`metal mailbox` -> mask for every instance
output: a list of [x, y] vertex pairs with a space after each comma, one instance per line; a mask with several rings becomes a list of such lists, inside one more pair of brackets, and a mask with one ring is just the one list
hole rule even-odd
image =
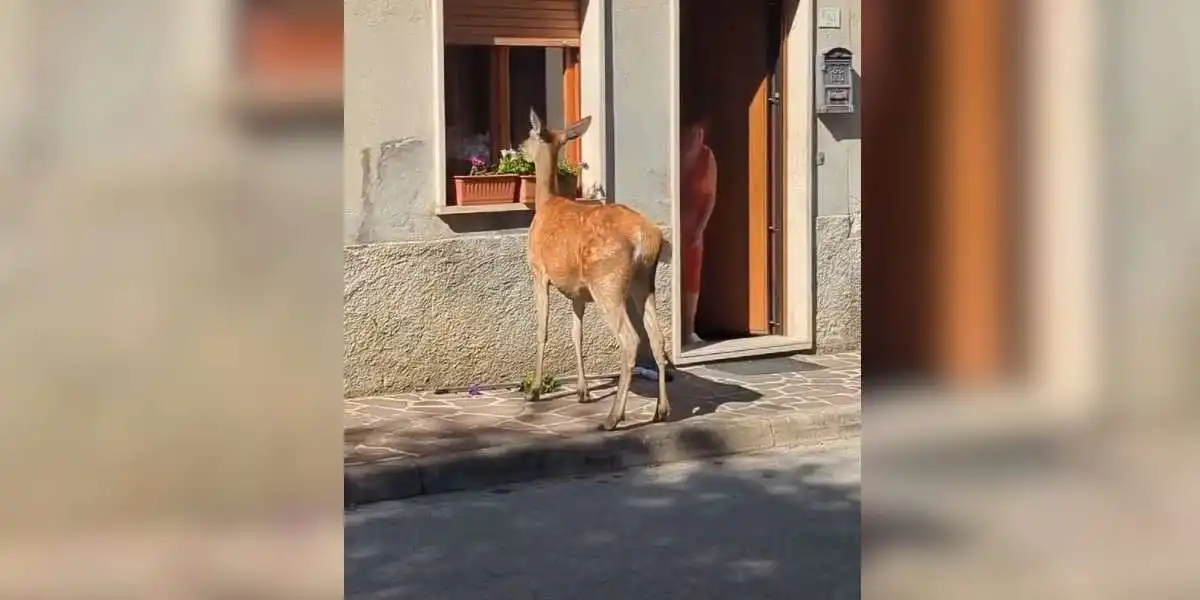
[[855, 109], [855, 96], [853, 72], [853, 51], [842, 47], [835, 47], [824, 52], [820, 55], [822, 63], [818, 104], [818, 113], [853, 113]]

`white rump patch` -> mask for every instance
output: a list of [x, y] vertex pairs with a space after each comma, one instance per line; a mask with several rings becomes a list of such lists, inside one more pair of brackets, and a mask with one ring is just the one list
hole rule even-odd
[[644, 239], [641, 229], [639, 229], [634, 231], [633, 235], [631, 236], [630, 240], [633, 245], [633, 259], [635, 263], [642, 263], [646, 258]]

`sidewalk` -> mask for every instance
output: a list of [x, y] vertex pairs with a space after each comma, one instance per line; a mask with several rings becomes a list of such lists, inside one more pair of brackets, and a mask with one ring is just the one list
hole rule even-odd
[[582, 404], [576, 401], [573, 375], [561, 379], [565, 388], [534, 403], [525, 402], [516, 389], [410, 393], [345, 399], [344, 459], [348, 505], [433, 493], [493, 486], [521, 480], [751, 451], [841, 435], [858, 427], [861, 408], [859, 356], [857, 352], [833, 355], [806, 355], [680, 368], [668, 387], [673, 411], [669, 422], [649, 425], [658, 384], [634, 378], [625, 421], [616, 433], [598, 432], [597, 427], [610, 408], [615, 390], [615, 377], [588, 382], [593, 402]]

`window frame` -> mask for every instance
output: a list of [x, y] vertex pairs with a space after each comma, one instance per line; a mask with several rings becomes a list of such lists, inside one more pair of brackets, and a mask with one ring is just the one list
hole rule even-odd
[[[491, 130], [492, 148], [492, 160], [498, 159], [499, 149], [512, 147], [512, 134], [510, 124], [512, 119], [511, 96], [510, 45], [492, 45], [491, 50], [492, 61], [491, 66], [490, 99], [491, 113], [489, 118]], [[578, 46], [543, 46], [532, 44], [526, 44], [522, 46], [562, 50], [563, 75], [561, 85], [563, 101], [563, 115], [565, 124], [574, 123], [581, 118], [581, 95], [579, 50]], [[568, 160], [578, 163], [580, 159], [579, 140], [573, 140], [564, 149]]]
[[[473, 44], [490, 46], [492, 50], [492, 76], [490, 105], [493, 111], [489, 118], [491, 129], [493, 159], [497, 157], [499, 149], [511, 146], [510, 119], [497, 117], [510, 114], [511, 95], [508, 91], [511, 79], [507, 57], [511, 47], [530, 46], [563, 50], [563, 113], [566, 124], [578, 121], [582, 114], [581, 39], [545, 38], [497, 38], [488, 43]], [[433, 50], [434, 118], [435, 127], [434, 144], [434, 196], [437, 200], [435, 214], [446, 214], [477, 211], [449, 205], [449, 184], [451, 176], [446, 167], [448, 163], [445, 66], [446, 36], [444, 0], [431, 0], [431, 19]], [[576, 139], [564, 148], [565, 158], [578, 164], [582, 158], [581, 140]], [[580, 26], [583, 21], [583, 5], [580, 4]], [[513, 210], [525, 209], [522, 204], [514, 204]], [[497, 212], [493, 207], [477, 212]]]

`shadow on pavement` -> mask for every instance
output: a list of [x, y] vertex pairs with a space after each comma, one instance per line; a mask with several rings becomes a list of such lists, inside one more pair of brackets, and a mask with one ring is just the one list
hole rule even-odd
[[[615, 400], [615, 381], [591, 381], [592, 402], [578, 403], [573, 380], [565, 382], [564, 390], [555, 393], [551, 398], [536, 402], [524, 402], [518, 392], [502, 392], [495, 398], [515, 405], [515, 416], [503, 417], [474, 413], [468, 404], [474, 401], [471, 397], [459, 397], [464, 408], [458, 413], [438, 416], [417, 412], [366, 426], [345, 428], [344, 433], [344, 461], [348, 464], [368, 464], [384, 460], [449, 453], [542, 440], [562, 439], [594, 434]], [[668, 386], [672, 406], [671, 423], [713, 413], [722, 405], [750, 403], [763, 397], [760, 393], [734, 384], [717, 382], [679, 370]], [[635, 378], [632, 383], [625, 421], [619, 430], [635, 429], [651, 423], [651, 415], [657, 392], [657, 383]], [[449, 397], [446, 402], [455, 403], [456, 397]]]

